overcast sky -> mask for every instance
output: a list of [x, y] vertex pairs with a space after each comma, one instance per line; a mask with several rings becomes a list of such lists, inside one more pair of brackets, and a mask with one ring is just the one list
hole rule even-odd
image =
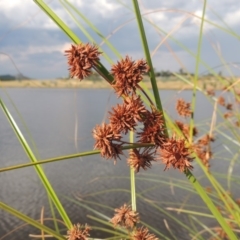
[[[71, 41], [48, 17], [32, 0], [0, 0], [0, 74], [15, 74], [21, 73], [32, 78], [43, 79], [61, 77], [66, 77], [68, 73], [64, 51], [70, 46]], [[139, 0], [142, 15], [147, 19], [144, 23], [154, 66], [158, 71], [163, 70], [178, 71], [181, 67], [190, 72], [194, 71], [196, 61], [194, 57], [197, 49], [200, 22], [198, 17], [202, 15], [203, 0], [170, 0], [166, 1], [152, 0]], [[199, 73], [207, 72], [209, 67], [228, 75], [232, 73], [240, 75], [240, 0], [208, 0], [206, 12], [206, 18], [210, 23], [205, 22], [202, 50], [202, 62]], [[144, 58], [143, 52], [136, 21], [132, 9], [132, 0], [68, 0], [99, 29], [104, 36], [109, 36], [109, 40], [122, 56], [128, 55], [135, 59]], [[49, 5], [79, 37], [84, 42], [88, 41], [59, 0], [45, 0]], [[89, 30], [98, 45], [102, 45], [103, 50], [116, 62], [118, 59], [102, 41], [79, 16], [74, 15], [79, 23]], [[101, 61], [109, 68], [111, 67], [107, 62], [102, 56]], [[219, 29], [216, 25], [220, 26], [223, 30]]]

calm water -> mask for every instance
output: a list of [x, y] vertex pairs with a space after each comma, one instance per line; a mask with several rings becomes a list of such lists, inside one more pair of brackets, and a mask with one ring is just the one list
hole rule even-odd
[[[107, 113], [112, 105], [118, 102], [113, 92], [109, 90], [61, 89], [8, 89], [8, 93], [15, 105], [15, 108], [5, 93], [1, 89], [1, 95], [22, 131], [33, 148], [38, 159], [43, 159], [90, 150], [94, 144], [91, 132], [95, 125], [100, 123], [107, 118]], [[52, 185], [67, 211], [73, 223], [88, 223], [92, 226], [102, 226], [98, 223], [90, 219], [89, 216], [99, 217], [91, 209], [100, 211], [110, 218], [113, 214], [113, 209], [130, 200], [129, 169], [124, 158], [116, 164], [96, 156], [89, 157], [67, 160], [44, 165], [44, 170]], [[140, 195], [138, 201], [138, 209], [141, 219], [172, 239], [164, 224], [164, 218], [167, 222], [173, 233], [182, 236], [178, 239], [189, 239], [187, 233], [168, 216], [169, 212], [159, 211], [146, 201], [164, 209], [169, 206], [179, 207], [179, 203], [185, 202], [200, 206], [203, 202], [192, 193], [172, 187], [165, 183], [185, 180], [183, 175], [176, 171], [163, 172], [163, 166], [155, 163], [151, 170], [137, 174], [137, 191]], [[33, 167], [0, 173], [0, 200], [32, 218], [39, 219], [42, 207], [44, 207], [44, 217], [50, 218], [49, 202], [44, 189]], [[0, 151], [1, 155], [0, 162], [0, 168], [29, 161], [21, 147], [2, 111], [0, 115]], [[176, 91], [162, 91], [161, 95], [165, 107], [172, 117], [176, 117], [175, 102], [179, 95], [186, 100], [190, 100], [191, 92], [187, 91], [183, 92], [178, 95]], [[197, 112], [196, 117], [199, 123], [210, 122], [213, 108], [207, 99], [199, 94], [197, 98]], [[0, 237], [24, 223], [4, 211], [0, 209]], [[39, 230], [26, 226], [21, 228], [4, 238], [8, 240], [23, 239], [30, 239], [29, 234], [40, 234]], [[215, 170], [225, 172], [228, 162], [214, 160], [211, 165]], [[172, 214], [183, 222], [187, 223], [189, 218], [185, 215]], [[92, 231], [91, 237], [104, 237], [109, 236]], [[196, 167], [193, 174], [200, 175], [201, 171]], [[160, 184], [150, 180], [152, 179], [164, 181]], [[90, 209], [83, 208], [81, 204], [88, 204]], [[223, 146], [217, 142], [215, 150]], [[106, 208], [99, 206], [95, 203], [105, 204]], [[47, 225], [52, 226], [51, 221], [46, 221]], [[183, 186], [189, 183], [184, 181]]]

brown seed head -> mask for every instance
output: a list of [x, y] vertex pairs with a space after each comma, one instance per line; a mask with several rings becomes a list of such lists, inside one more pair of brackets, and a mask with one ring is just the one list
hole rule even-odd
[[165, 138], [163, 114], [156, 109], [156, 108], [152, 106], [152, 112], [148, 111], [143, 115], [144, 119], [143, 121], [144, 125], [144, 127], [141, 132], [139, 132], [137, 133], [139, 140], [138, 142], [145, 143], [155, 143], [156, 147], [162, 146], [161, 145]]
[[115, 213], [114, 217], [109, 221], [112, 222], [115, 227], [118, 225], [127, 228], [133, 228], [139, 220], [139, 216], [137, 212], [133, 211], [131, 208], [131, 206], [127, 206], [125, 203], [124, 205], [117, 209], [115, 209]]
[[130, 152], [129, 160], [128, 158], [128, 164], [135, 169], [135, 172], [139, 172], [140, 168], [147, 170], [147, 168], [151, 168], [152, 163], [150, 162], [155, 161], [156, 161], [153, 155], [155, 154], [155, 151], [151, 151], [153, 150], [149, 148], [145, 148], [141, 154], [139, 151], [140, 150], [134, 149]]
[[212, 96], [216, 95], [215, 94], [215, 93], [213, 89], [209, 89], [208, 91], [207, 89], [207, 95]]
[[225, 119], [229, 118], [233, 116], [233, 112], [229, 111], [225, 113], [223, 114], [225, 115], [223, 115]]
[[118, 104], [117, 107], [112, 107], [112, 112], [108, 112], [110, 113], [109, 121], [110, 119], [110, 124], [112, 125], [112, 129], [117, 132], [124, 132], [126, 135], [128, 131], [129, 131], [133, 129], [137, 126], [138, 121], [141, 121], [141, 115], [145, 113], [147, 111], [140, 98], [141, 97], [134, 96], [130, 96], [132, 97], [128, 97], [123, 101], [125, 102], [121, 105]]
[[163, 129], [158, 125], [150, 126], [152, 125], [146, 125], [142, 130], [142, 131], [137, 133], [137, 137], [139, 138], [138, 142], [143, 143], [153, 143], [156, 145], [156, 149], [158, 147], [161, 147], [163, 142], [165, 141], [165, 137]]
[[188, 117], [191, 116], [192, 112], [190, 109], [190, 103], [185, 102], [183, 99], [178, 99], [177, 103], [176, 108], [177, 111], [180, 116]]
[[[189, 139], [190, 133], [190, 126], [187, 124], [182, 123], [184, 122], [178, 121], [176, 119], [175, 123], [187, 139], [188, 137]], [[192, 131], [192, 135], [195, 136], [197, 135], [198, 131], [196, 127], [193, 127]]]
[[209, 135], [206, 135], [204, 138], [200, 139], [197, 143], [192, 146], [193, 151], [195, 151], [198, 157], [203, 163], [208, 170], [210, 167], [210, 159], [212, 158], [213, 154], [211, 151], [210, 144], [211, 139], [210, 139]]
[[124, 102], [127, 106], [127, 111], [131, 112], [131, 113], [133, 116], [134, 121], [137, 123], [138, 121], [142, 122], [143, 120], [143, 116], [148, 112], [143, 103], [142, 98], [141, 100], [140, 96], [133, 94], [134, 95], [125, 98], [124, 101]]
[[215, 141], [214, 137], [209, 135], [210, 134], [207, 134], [205, 135], [201, 138], [198, 140], [198, 144], [201, 145], [205, 146], [209, 144], [210, 142], [214, 142]]
[[159, 150], [160, 152], [160, 158], [164, 164], [166, 164], [165, 170], [170, 168], [171, 166], [175, 169], [177, 168], [182, 172], [188, 169], [191, 170], [193, 169], [193, 166], [189, 163], [192, 162], [194, 158], [190, 157], [191, 151], [188, 147], [185, 146], [185, 139], [176, 139], [175, 135], [174, 135], [163, 143], [161, 149]]
[[229, 103], [226, 105], [226, 109], [228, 110], [232, 110], [233, 108], [233, 104]]
[[96, 65], [99, 60], [99, 57], [100, 53], [95, 45], [90, 45], [89, 43], [85, 44], [81, 43], [80, 44], [71, 46], [71, 49], [65, 51], [67, 56], [68, 60], [69, 69], [71, 77], [77, 77], [81, 80], [91, 74], [91, 68], [95, 65]]
[[196, 145], [192, 148], [195, 150], [198, 157], [203, 163], [208, 170], [210, 168], [210, 164], [209, 162], [212, 157], [212, 155], [213, 155], [211, 151], [208, 150], [208, 148], [201, 146]]
[[144, 114], [144, 126], [153, 126], [157, 124], [158, 125], [163, 129], [164, 129], [164, 124], [163, 113], [158, 110], [153, 106], [151, 106], [151, 111], [152, 112], [148, 111]]
[[79, 224], [75, 225], [73, 225], [73, 226], [69, 231], [68, 229], [67, 235], [67, 239], [70, 240], [87, 240], [89, 235], [89, 231], [92, 229], [86, 224], [85, 226], [82, 226]]
[[224, 97], [220, 96], [218, 99], [218, 104], [222, 106], [225, 106], [225, 101]]
[[148, 229], [143, 227], [139, 228], [137, 228], [137, 229], [133, 234], [132, 239], [135, 240], [158, 240], [158, 239], [154, 234], [150, 234]]
[[122, 154], [121, 145], [122, 144], [117, 144], [112, 142], [115, 141], [117, 141], [121, 139], [121, 135], [113, 130], [111, 125], [103, 123], [100, 127], [100, 125], [97, 125], [93, 130], [93, 136], [96, 141], [94, 147], [94, 149], [100, 149], [101, 151], [101, 156], [107, 158], [105, 159], [114, 158], [116, 161], [116, 158], [120, 158], [119, 155]]
[[114, 81], [115, 79], [114, 85], [113, 85], [118, 96], [124, 95], [128, 95], [133, 92], [135, 93], [137, 88], [138, 88], [138, 84], [143, 78], [143, 74], [149, 71], [149, 68], [146, 62], [147, 61], [142, 60], [136, 61], [132, 61], [130, 57], [126, 55], [126, 58], [121, 60], [114, 65], [112, 67], [111, 71], [114, 76]]

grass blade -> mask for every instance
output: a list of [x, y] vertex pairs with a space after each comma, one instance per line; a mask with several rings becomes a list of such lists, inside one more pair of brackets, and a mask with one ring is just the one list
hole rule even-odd
[[144, 28], [140, 11], [139, 7], [138, 2], [137, 0], [132, 0], [134, 7], [136, 17], [140, 34], [144, 51], [147, 62], [150, 68], [150, 78], [153, 90], [155, 100], [157, 108], [161, 111], [163, 111], [163, 110], [160, 98], [156, 81], [155, 77], [154, 70], [149, 49], [145, 32]]
[[[35, 169], [45, 188], [55, 205], [61, 216], [68, 228], [70, 228], [72, 224], [65, 211], [55, 192], [47, 178], [41, 166], [37, 165], [36, 164]], [[22, 146], [31, 162], [38, 162], [38, 161], [32, 151], [17, 125], [10, 113], [1, 99], [0, 100], [0, 104], [7, 118]]]
[[0, 203], [0, 209], [1, 207], [4, 211], [8, 212], [13, 215], [27, 223], [47, 233], [51, 235], [57, 239], [61, 240], [65, 240], [67, 239], [56, 232], [49, 228], [41, 224], [37, 221], [23, 214], [9, 206], [1, 202]]

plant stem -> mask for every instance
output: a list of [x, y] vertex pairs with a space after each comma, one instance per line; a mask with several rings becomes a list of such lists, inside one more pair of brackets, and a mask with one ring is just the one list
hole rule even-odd
[[[137, 207], [136, 209], [136, 194], [135, 179], [135, 172], [133, 167], [130, 167], [130, 174], [131, 190], [131, 198], [132, 210], [135, 211], [136, 211]], [[133, 142], [134, 140], [134, 133], [132, 130], [130, 133], [130, 142]], [[132, 150], [133, 149], [129, 150], [132, 151]]]

